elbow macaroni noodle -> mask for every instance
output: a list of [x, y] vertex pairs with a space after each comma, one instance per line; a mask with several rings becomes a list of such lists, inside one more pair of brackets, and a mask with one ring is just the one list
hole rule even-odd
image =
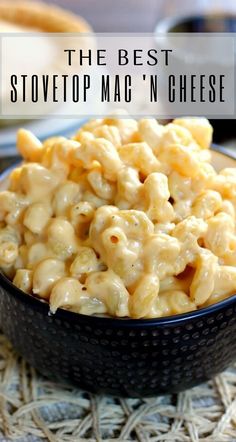
[[236, 237], [235, 230], [236, 196], [236, 169], [227, 168], [217, 174], [211, 165], [209, 148], [212, 137], [212, 128], [205, 118], [179, 118], [164, 126], [153, 119], [136, 120], [123, 118], [106, 118], [87, 122], [70, 141], [62, 137], [51, 138], [42, 143], [29, 131], [22, 129], [18, 132], [17, 146], [25, 162], [10, 173], [8, 189], [0, 192], [0, 267], [19, 289], [27, 293], [47, 300], [53, 313], [59, 308], [67, 309], [78, 313], [108, 315], [116, 317], [149, 318], [184, 313], [215, 303], [235, 293], [236, 289]]

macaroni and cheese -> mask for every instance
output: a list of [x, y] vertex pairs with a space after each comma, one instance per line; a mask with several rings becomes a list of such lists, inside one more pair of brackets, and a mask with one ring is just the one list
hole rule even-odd
[[217, 174], [210, 162], [211, 158], [209, 148], [212, 138], [212, 128], [205, 118], [179, 118], [164, 126], [153, 119], [106, 118], [87, 122], [71, 140], [61, 137], [51, 138], [42, 143], [29, 131], [22, 129], [18, 132], [17, 147], [24, 159], [23, 164], [11, 171], [8, 189], [0, 192], [0, 267], [19, 289], [49, 302], [52, 314], [61, 308], [88, 315], [99, 314], [117, 317], [150, 318], [189, 312], [222, 300], [236, 292], [236, 238], [235, 227], [236, 205], [236, 168], [226, 168]]

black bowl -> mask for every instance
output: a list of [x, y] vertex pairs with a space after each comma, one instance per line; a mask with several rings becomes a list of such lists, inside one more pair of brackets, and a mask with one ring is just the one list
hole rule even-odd
[[[0, 324], [3, 331], [18, 352], [42, 374], [54, 380], [67, 381], [75, 384], [85, 390], [97, 393], [105, 393], [119, 396], [142, 397], [177, 392], [194, 386], [216, 375], [236, 360], [236, 295], [210, 307], [186, 314], [158, 319], [142, 320], [131, 320], [93, 317], [77, 314], [59, 309], [53, 317], [48, 314], [48, 304], [20, 291], [4, 276], [0, 274]], [[221, 161], [221, 156], [217, 159]]]

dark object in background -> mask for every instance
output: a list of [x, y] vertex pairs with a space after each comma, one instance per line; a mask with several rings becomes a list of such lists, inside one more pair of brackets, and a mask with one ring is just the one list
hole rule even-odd
[[15, 155], [15, 157], [11, 157], [1, 158], [0, 156], [0, 173], [14, 165], [15, 165], [21, 161], [20, 157], [16, 157]]
[[212, 125], [214, 130], [214, 142], [217, 143], [221, 144], [229, 140], [234, 139], [234, 143], [235, 143], [236, 137], [236, 123], [235, 119], [230, 119], [218, 120], [214, 119], [209, 121]]
[[[172, 17], [161, 20], [157, 25], [155, 29], [156, 33], [198, 33], [218, 33], [222, 32], [227, 33], [236, 32], [236, 16], [232, 14], [222, 12], [213, 14], [208, 13], [204, 14], [198, 14], [190, 16], [184, 16]], [[210, 121], [214, 130], [214, 142], [221, 144], [236, 137], [236, 123], [234, 119], [211, 119]]]

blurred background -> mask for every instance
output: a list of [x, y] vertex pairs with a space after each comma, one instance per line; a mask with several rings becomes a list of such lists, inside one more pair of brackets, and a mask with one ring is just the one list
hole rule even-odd
[[[152, 32], [157, 31], [174, 32], [236, 32], [236, 0], [112, 0], [44, 0], [44, 3], [53, 4], [68, 10], [86, 19], [95, 32]], [[75, 131], [75, 127], [79, 125], [79, 121], [73, 120], [62, 121], [53, 119], [48, 125], [48, 121], [36, 121], [19, 123], [35, 132], [38, 137], [43, 139], [55, 133], [69, 136]], [[18, 126], [16, 122], [9, 126], [3, 122], [0, 125], [0, 170], [6, 166], [6, 157], [15, 156], [15, 137]], [[236, 133], [235, 120], [211, 120], [214, 127], [214, 142], [234, 147], [236, 152]], [[5, 0], [6, 4], [10, 6], [13, 0]], [[1, 30], [1, 8], [0, 10], [0, 32]], [[34, 4], [34, 0], [27, 0], [32, 5]], [[20, 4], [22, 0], [17, 0]]]
[[214, 13], [223, 11], [236, 12], [236, 0], [53, 0], [49, 2], [62, 7], [65, 7], [82, 16], [91, 24], [95, 32], [153, 32], [156, 26], [157, 22], [166, 17], [192, 14], [206, 12]]

